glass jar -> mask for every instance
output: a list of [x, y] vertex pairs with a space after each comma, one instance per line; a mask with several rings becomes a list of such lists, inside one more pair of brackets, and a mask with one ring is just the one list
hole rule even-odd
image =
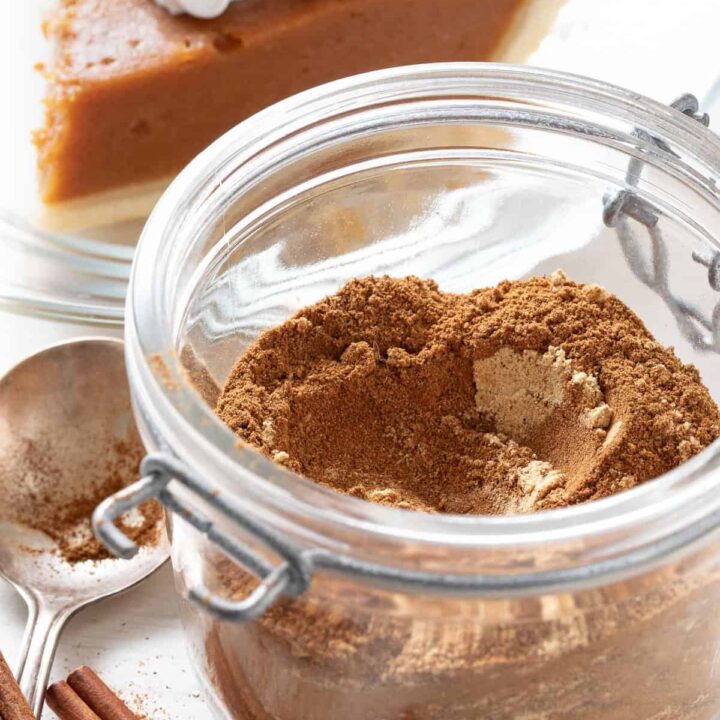
[[[323, 489], [242, 446], [212, 412], [215, 399], [235, 360], [260, 333], [359, 275], [382, 274], [432, 276], [444, 290], [461, 291], [562, 268], [576, 281], [601, 284], [636, 311], [659, 340], [697, 366], [715, 398], [720, 398], [716, 334], [720, 208], [716, 187], [720, 141], [693, 118], [627, 91], [584, 78], [523, 67], [477, 64], [441, 64], [387, 70], [335, 82], [283, 101], [236, 127], [192, 162], [161, 199], [143, 232], [131, 280], [126, 332], [129, 376], [139, 424], [149, 449], [165, 451], [214, 488], [202, 497], [172, 483], [176, 496], [202, 510], [208, 524], [275, 564], [279, 559], [255, 533], [229, 521], [212, 500], [227, 496], [251, 523], [299, 547], [343, 559], [348, 567], [316, 569], [304, 594], [279, 598], [256, 620], [229, 623], [184, 598], [181, 607], [195, 661], [220, 717], [285, 720], [421, 720], [432, 719], [551, 720], [708, 720], [720, 713], [720, 563], [718, 443], [661, 478], [604, 500], [552, 511], [505, 517], [432, 515], [379, 506]], [[198, 583], [233, 601], [243, 597], [256, 586], [251, 573], [236, 564], [184, 518], [172, 516], [173, 566], [182, 598]], [[419, 571], [426, 582], [412, 585], [397, 580]], [[373, 576], [353, 571], [359, 562], [381, 570]]]

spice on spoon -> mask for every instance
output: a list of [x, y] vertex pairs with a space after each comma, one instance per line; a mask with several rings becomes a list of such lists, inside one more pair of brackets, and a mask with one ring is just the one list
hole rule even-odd
[[[14, 455], [17, 460], [9, 466], [18, 477], [16, 481], [0, 482], [0, 519], [22, 524], [42, 532], [54, 541], [61, 556], [70, 564], [103, 560], [113, 557], [94, 536], [91, 529], [90, 521], [93, 510], [102, 500], [121, 489], [137, 478], [139, 465], [144, 453], [142, 443], [136, 433], [129, 438], [112, 443], [105, 454], [86, 466], [82, 475], [70, 474], [64, 468], [75, 468], [77, 464], [67, 459], [69, 454], [86, 452], [69, 442], [64, 445], [57, 439], [10, 437], [4, 439], [4, 456]], [[151, 501], [142, 505], [134, 515], [121, 518], [119, 524], [124, 533], [140, 545], [153, 545], [159, 541], [162, 509], [156, 502]], [[11, 471], [0, 469], [0, 474]]]
[[0, 653], [0, 720], [35, 720], [34, 714], [21, 691], [1, 651]]

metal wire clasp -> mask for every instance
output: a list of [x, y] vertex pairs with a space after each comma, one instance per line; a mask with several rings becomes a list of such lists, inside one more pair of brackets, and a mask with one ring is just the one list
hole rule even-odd
[[[547, 570], [537, 570], [515, 575], [451, 574], [384, 566], [317, 548], [301, 549], [248, 516], [233, 499], [192, 474], [182, 463], [169, 456], [156, 454], [147, 457], [142, 464], [144, 476], [140, 481], [104, 501], [94, 512], [93, 526], [97, 536], [118, 557], [132, 557], [139, 549], [115, 527], [114, 522], [121, 514], [154, 497], [198, 530], [229, 556], [262, 580], [257, 588], [244, 600], [234, 601], [214, 595], [203, 585], [188, 590], [188, 598], [221, 620], [244, 622], [258, 618], [282, 595], [300, 595], [308, 589], [314, 571], [322, 569], [406, 592], [438, 593], [465, 596], [507, 597], [556, 592], [636, 571], [656, 559], [695, 542], [720, 526], [720, 513], [716, 513], [648, 546], [644, 545], [622, 555], [615, 555], [590, 564]], [[253, 536], [282, 560], [275, 567], [219, 529], [198, 510], [182, 501], [172, 489], [173, 482], [191, 491]]]
[[[710, 317], [691, 303], [675, 295], [670, 287], [670, 266], [668, 249], [658, 223], [659, 217], [653, 206], [636, 192], [645, 161], [638, 157], [633, 157], [629, 163], [626, 178], [627, 189], [605, 196], [603, 204], [603, 220], [605, 225], [616, 230], [622, 249], [631, 270], [640, 281], [659, 295], [671, 311], [682, 333], [695, 347], [720, 352], [720, 302], [717, 303]], [[672, 107], [707, 127], [709, 123], [708, 113], [699, 113], [699, 103], [696, 97], [686, 93], [672, 103]], [[693, 252], [692, 259], [708, 268], [708, 281], [713, 290], [720, 291], [720, 253], [714, 252], [708, 255]], [[672, 150], [665, 142], [641, 129], [636, 129], [633, 133], [637, 138], [669, 153], [674, 154]], [[650, 260], [645, 260], [642, 249], [643, 244], [630, 223], [631, 219], [645, 228], [650, 236]]]
[[[225, 599], [213, 594], [202, 584], [189, 589], [188, 598], [219, 618], [241, 622], [257, 618], [282, 594], [297, 595], [304, 593], [310, 583], [311, 569], [301, 550], [247, 515], [234, 499], [192, 473], [175, 458], [162, 454], [146, 456], [141, 466], [142, 479], [102, 502], [95, 510], [92, 521], [95, 534], [114, 555], [123, 558], [132, 558], [138, 551], [138, 546], [113, 524], [122, 514], [151, 499], [155, 499], [194, 527], [227, 554], [261, 579], [260, 585], [246, 598], [238, 601]], [[179, 497], [173, 489], [174, 482], [204, 500], [234, 523], [247, 531], [282, 560], [275, 567], [256, 553], [242, 545], [228, 534], [218, 529], [210, 519]]]

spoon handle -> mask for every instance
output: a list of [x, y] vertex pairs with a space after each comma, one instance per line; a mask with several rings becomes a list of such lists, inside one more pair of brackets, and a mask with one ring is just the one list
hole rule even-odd
[[68, 609], [50, 608], [41, 603], [30, 605], [28, 625], [18, 670], [18, 683], [36, 717], [40, 718], [49, 677], [60, 634], [72, 611]]

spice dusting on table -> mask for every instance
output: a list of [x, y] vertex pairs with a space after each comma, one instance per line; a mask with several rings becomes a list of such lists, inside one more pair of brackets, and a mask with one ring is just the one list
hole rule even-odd
[[371, 277], [350, 282], [338, 292], [267, 332], [239, 359], [219, 399], [217, 413], [242, 439], [279, 463], [323, 485], [372, 502], [431, 512], [505, 514], [553, 508], [604, 497], [654, 478], [693, 456], [720, 435], [720, 414], [694, 367], [686, 365], [653, 338], [639, 318], [622, 302], [598, 286], [574, 283], [559, 271], [550, 276], [508, 282], [466, 294], [443, 293], [433, 281], [408, 278]]

